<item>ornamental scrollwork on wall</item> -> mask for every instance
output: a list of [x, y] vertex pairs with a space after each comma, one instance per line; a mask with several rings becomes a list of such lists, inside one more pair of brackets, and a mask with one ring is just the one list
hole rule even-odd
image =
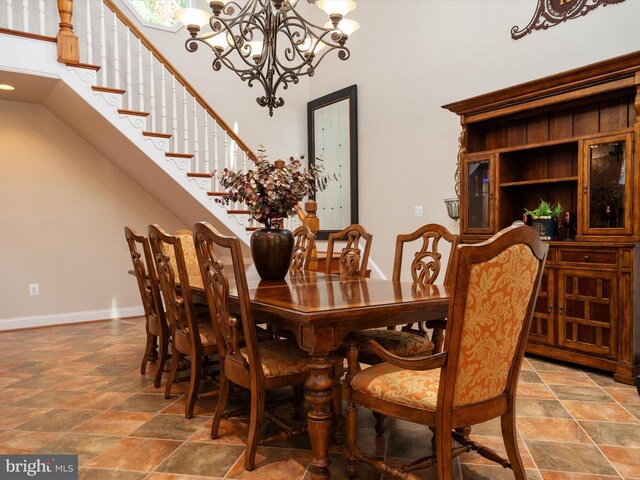
[[585, 15], [599, 6], [605, 6], [624, 2], [626, 0], [538, 0], [538, 4], [534, 16], [527, 26], [521, 29], [517, 26], [512, 27], [511, 31], [511, 35], [514, 40], [519, 39], [536, 30], [545, 30], [560, 23]]

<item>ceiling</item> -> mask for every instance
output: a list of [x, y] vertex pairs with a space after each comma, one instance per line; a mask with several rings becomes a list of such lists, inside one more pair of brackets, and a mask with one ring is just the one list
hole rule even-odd
[[7, 100], [21, 102], [41, 104], [45, 102], [52, 90], [59, 81], [59, 79], [6, 71], [0, 71], [0, 84], [8, 84], [14, 86], [16, 90], [10, 91], [0, 90], [0, 100]]

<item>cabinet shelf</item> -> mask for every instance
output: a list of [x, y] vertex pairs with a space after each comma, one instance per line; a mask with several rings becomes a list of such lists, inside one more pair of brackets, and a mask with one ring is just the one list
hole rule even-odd
[[534, 180], [529, 180], [509, 182], [504, 182], [499, 185], [501, 188], [506, 187], [524, 186], [529, 185], [547, 184], [551, 183], [568, 182], [577, 182], [578, 178], [577, 176], [569, 176], [567, 177], [549, 178]]

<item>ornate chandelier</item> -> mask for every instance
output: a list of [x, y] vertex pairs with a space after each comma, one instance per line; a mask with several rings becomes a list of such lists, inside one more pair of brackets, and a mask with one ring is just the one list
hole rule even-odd
[[[340, 60], [349, 59], [350, 53], [345, 44], [349, 36], [359, 28], [358, 22], [343, 17], [357, 7], [354, 0], [306, 0], [311, 4], [315, 4], [329, 15], [330, 21], [323, 26], [316, 25], [303, 18], [296, 10], [297, 0], [211, 0], [209, 4], [213, 15], [196, 8], [184, 8], [176, 12], [177, 19], [185, 25], [191, 36], [184, 44], [189, 52], [195, 52], [201, 42], [211, 48], [215, 55], [212, 67], [216, 72], [224, 66], [233, 71], [251, 87], [256, 80], [264, 88], [264, 95], [257, 98], [258, 105], [269, 107], [269, 115], [273, 116], [273, 109], [284, 105], [284, 98], [276, 96], [279, 88], [287, 89], [290, 83], [297, 84], [301, 75], [313, 76], [316, 68], [328, 53], [337, 49]], [[201, 28], [208, 23], [211, 30], [199, 35]]]

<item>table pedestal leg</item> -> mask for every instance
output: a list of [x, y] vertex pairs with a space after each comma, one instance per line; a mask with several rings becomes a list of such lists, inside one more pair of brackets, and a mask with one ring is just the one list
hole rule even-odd
[[311, 408], [308, 413], [308, 427], [312, 450], [312, 458], [310, 464], [311, 476], [313, 480], [328, 480], [330, 476], [329, 470], [328, 447], [332, 424], [332, 417], [330, 411], [330, 407], [332, 400], [332, 380], [331, 376], [332, 366], [324, 356], [313, 356], [310, 365], [310, 373], [306, 383], [306, 401], [310, 404]]

